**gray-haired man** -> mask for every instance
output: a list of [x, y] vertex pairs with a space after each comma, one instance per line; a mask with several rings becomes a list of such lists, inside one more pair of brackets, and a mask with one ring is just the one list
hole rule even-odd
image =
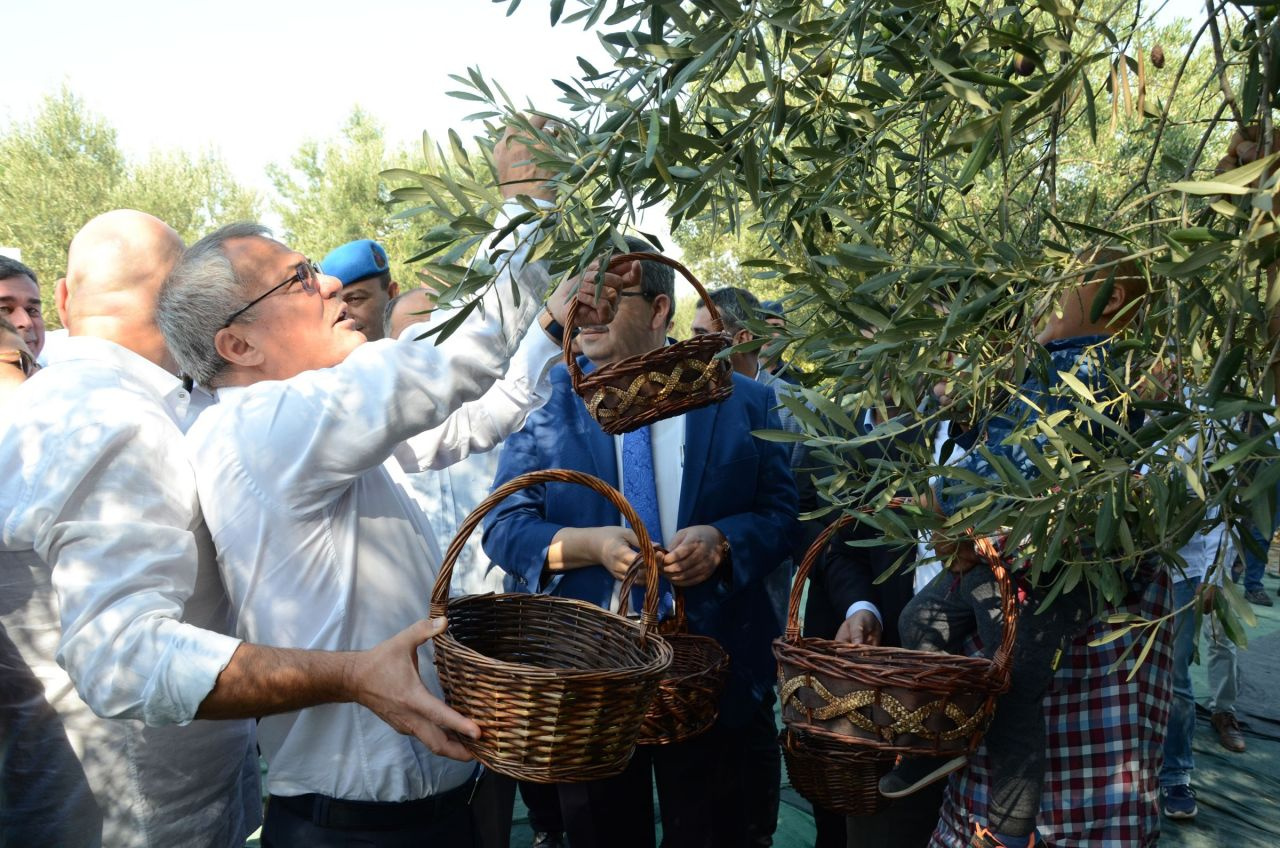
[[[424, 614], [441, 556], [429, 523], [406, 486], [404, 470], [393, 455], [399, 445], [425, 431], [448, 426], [451, 413], [492, 386], [535, 318], [543, 322], [546, 362], [555, 360], [554, 323], [563, 320], [567, 288], [543, 304], [547, 275], [524, 262], [534, 237], [527, 224], [513, 233], [514, 249], [504, 255], [508, 273], [485, 294], [485, 308], [475, 310], [443, 344], [406, 338], [368, 343], [347, 316], [338, 281], [322, 274], [304, 257], [252, 226], [225, 228], [190, 247], [162, 290], [159, 313], [162, 328], [183, 369], [216, 391], [218, 400], [188, 433], [200, 494], [239, 630], [248, 639], [297, 648], [349, 650], [377, 642]], [[413, 740], [354, 705], [333, 703], [263, 720], [258, 729], [272, 796], [264, 829], [264, 845], [338, 845], [358, 838], [389, 845], [413, 839], [440, 846], [471, 845], [468, 784], [475, 770], [454, 733], [478, 733], [476, 725], [451, 712], [442, 727]], [[495, 152], [504, 186], [546, 179], [527, 165], [527, 153], [506, 143]], [[596, 305], [589, 290], [579, 293], [588, 320], [604, 322], [612, 316], [611, 295], [625, 281], [611, 275], [604, 304]], [[452, 427], [437, 440], [440, 452], [458, 456], [471, 438], [471, 426]], [[429, 647], [418, 651], [422, 681], [440, 696]], [[449, 315], [432, 313], [437, 324]]]

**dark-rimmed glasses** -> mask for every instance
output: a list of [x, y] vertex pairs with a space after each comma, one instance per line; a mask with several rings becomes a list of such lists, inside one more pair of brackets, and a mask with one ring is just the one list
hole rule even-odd
[[0, 361], [18, 368], [25, 377], [30, 377], [40, 369], [39, 365], [31, 354], [26, 350], [14, 348], [10, 349], [0, 350]]
[[291, 276], [268, 290], [231, 315], [223, 324], [222, 329], [229, 327], [236, 319], [261, 301], [282, 288], [294, 282], [298, 282], [305, 293], [313, 294], [319, 291], [318, 277], [322, 272], [318, 264], [310, 260], [306, 260], [295, 266], [295, 273]]

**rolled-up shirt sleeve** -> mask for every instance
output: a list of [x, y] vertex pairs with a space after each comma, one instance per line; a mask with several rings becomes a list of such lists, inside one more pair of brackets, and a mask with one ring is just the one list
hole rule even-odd
[[241, 640], [181, 621], [198, 580], [200, 519], [194, 476], [183, 452], [181, 433], [160, 407], [152, 409], [131, 392], [114, 393], [97, 386], [90, 409], [67, 414], [80, 425], [51, 432], [30, 426], [5, 453], [25, 443], [13, 506], [4, 510], [3, 544], [10, 550], [29, 546], [52, 568], [52, 582], [59, 599], [62, 635], [57, 658], [90, 708], [101, 717], [139, 719], [150, 725], [189, 723]]

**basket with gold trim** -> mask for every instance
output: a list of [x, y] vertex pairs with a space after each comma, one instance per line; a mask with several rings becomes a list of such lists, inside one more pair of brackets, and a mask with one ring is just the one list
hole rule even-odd
[[790, 598], [787, 624], [783, 636], [774, 641], [774, 655], [778, 662], [782, 716], [787, 727], [825, 740], [876, 749], [885, 754], [942, 756], [973, 752], [980, 743], [993, 712], [997, 696], [1007, 690], [1017, 621], [1016, 597], [1007, 570], [989, 539], [975, 540], [978, 553], [987, 559], [999, 582], [1004, 623], [1002, 637], [991, 658], [861, 645], [800, 636], [799, 607], [806, 579], [817, 558], [823, 555], [833, 534], [856, 517], [847, 513], [825, 528], [807, 552], [797, 572]]
[[732, 393], [732, 369], [727, 359], [715, 356], [733, 344], [731, 338], [725, 331], [718, 310], [699, 281], [682, 264], [660, 254], [643, 252], [615, 255], [609, 262], [610, 268], [635, 260], [666, 265], [680, 273], [697, 290], [709, 312], [715, 332], [699, 335], [605, 365], [585, 375], [571, 351], [578, 301], [571, 304], [566, 320], [563, 352], [574, 390], [584, 401], [588, 411], [606, 433], [616, 435], [723, 400]]
[[[658, 564], [645, 528], [622, 494], [594, 476], [567, 470], [546, 470], [522, 474], [495, 490], [464, 521], [447, 551], [431, 595], [430, 616], [448, 615], [448, 627], [434, 638], [435, 663], [448, 704], [481, 726], [481, 738], [461, 741], [490, 770], [518, 779], [541, 783], [585, 781], [619, 775], [632, 756], [647, 711], [672, 660], [672, 648], [657, 632]], [[582, 601], [532, 594], [487, 594], [448, 599], [452, 569], [470, 534], [497, 503], [520, 489], [551, 482], [582, 484], [608, 499], [626, 518], [639, 540], [647, 593], [639, 621], [633, 621]]]

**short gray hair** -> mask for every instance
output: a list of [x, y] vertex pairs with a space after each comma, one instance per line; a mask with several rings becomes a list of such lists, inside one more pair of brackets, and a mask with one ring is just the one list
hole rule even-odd
[[[271, 230], [255, 223], [236, 223], [225, 226], [206, 236], [185, 250], [161, 289], [157, 311], [157, 321], [170, 351], [177, 361], [184, 374], [203, 386], [214, 387], [217, 379], [230, 364], [216, 351], [215, 338], [229, 317], [247, 304], [245, 281], [238, 275], [225, 249], [226, 242], [251, 237], [271, 238]], [[253, 321], [251, 313], [242, 320]]]
[[[675, 271], [670, 267], [661, 263], [641, 261], [642, 275], [641, 291], [645, 294], [645, 299], [651, 302], [660, 294], [668, 296], [669, 304], [667, 323], [669, 326], [673, 320], [675, 309]], [[645, 240], [632, 236], [625, 236], [625, 240], [630, 253], [659, 253], [656, 249]]]
[[[748, 321], [759, 320], [762, 314], [761, 304], [757, 296], [748, 290], [738, 287], [723, 287], [709, 292], [709, 297], [719, 313], [726, 332], [733, 336], [746, 327]], [[700, 301], [697, 308], [705, 308], [705, 303]]]
[[392, 319], [396, 304], [403, 298], [413, 290], [407, 289], [398, 294], [394, 297], [389, 299], [384, 308], [382, 319], [383, 334], [385, 338], [390, 338], [392, 334]]

